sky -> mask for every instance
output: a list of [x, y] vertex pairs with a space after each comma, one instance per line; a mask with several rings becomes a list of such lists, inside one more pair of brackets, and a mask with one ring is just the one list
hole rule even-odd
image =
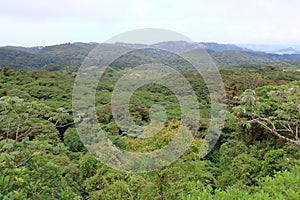
[[241, 44], [289, 44], [300, 45], [300, 0], [294, 0], [105, 0], [0, 0], [0, 46], [10, 45], [21, 46], [43, 46], [69, 42], [103, 42], [112, 37], [124, 32], [142, 28], [163, 28], [181, 33], [198, 42], [211, 42]]

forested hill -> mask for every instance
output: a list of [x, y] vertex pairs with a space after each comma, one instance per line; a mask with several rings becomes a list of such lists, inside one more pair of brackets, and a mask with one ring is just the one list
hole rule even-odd
[[73, 44], [67, 43], [65, 44], [55, 45], [51, 46], [34, 48], [15, 47], [9, 46], [0, 48], [0, 60], [1, 66], [8, 66], [14, 69], [19, 69], [23, 68], [28, 69], [38, 69], [46, 66], [55, 64], [69, 66], [79, 66], [83, 60], [88, 54], [97, 44], [93, 43], [75, 43]]
[[[97, 43], [68, 43], [43, 47], [30, 47], [32, 48], [8, 46], [0, 48], [0, 66], [8, 66], [14, 69], [38, 69], [49, 66], [80, 66], [82, 62], [89, 52], [99, 44]], [[300, 54], [283, 55], [271, 54], [261, 52], [257, 52], [235, 46], [231, 44], [203, 43], [195, 43], [191, 44], [184, 42], [164, 42], [155, 44], [148, 47], [152, 47], [166, 49], [171, 49], [172, 51], [179, 52], [188, 51], [200, 47], [207, 49], [208, 52], [219, 66], [237, 65], [246, 64], [262, 64], [272, 62], [276, 62], [300, 60]], [[116, 44], [130, 47], [147, 47], [147, 45], [135, 44], [135, 45], [123, 43]]]

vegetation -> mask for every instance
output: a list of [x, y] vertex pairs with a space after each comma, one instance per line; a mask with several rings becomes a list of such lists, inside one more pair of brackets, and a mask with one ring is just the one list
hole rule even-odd
[[[78, 64], [65, 61], [57, 64], [48, 64], [42, 69], [29, 71], [23, 69], [15, 70], [7, 66], [0, 68], [0, 199], [144, 199], [300, 199], [299, 185], [300, 179], [300, 142], [299, 138], [300, 122], [300, 74], [294, 72], [300, 65], [297, 61], [260, 64], [246, 64], [222, 67], [220, 71], [225, 85], [227, 100], [226, 122], [219, 140], [212, 151], [202, 159], [199, 155], [205, 146], [204, 138], [210, 119], [210, 101], [208, 91], [201, 76], [185, 68], [181, 73], [191, 84], [198, 98], [200, 110], [200, 127], [189, 150], [175, 162], [159, 171], [136, 173], [118, 171], [110, 168], [98, 161], [86, 149], [82, 143], [74, 125], [81, 121], [73, 118], [71, 107], [73, 84]], [[153, 104], [160, 102], [165, 108], [167, 115], [167, 121], [156, 135], [147, 139], [138, 138], [120, 129], [114, 120], [111, 111], [110, 99], [115, 84], [128, 69], [130, 57], [123, 57], [107, 69], [96, 89], [96, 114], [100, 125], [112, 142], [118, 147], [133, 152], [147, 152], [159, 149], [169, 143], [177, 132], [180, 121], [180, 108], [174, 94], [167, 88], [153, 84], [146, 85], [135, 91], [130, 100], [130, 113], [136, 124], [145, 125], [150, 123], [149, 110]], [[61, 50], [59, 53], [50, 48], [42, 50], [32, 50], [31, 54], [45, 54], [50, 63], [52, 54], [59, 61], [58, 57], [69, 59], [63, 52], [69, 45], [52, 47]], [[176, 66], [177, 58], [173, 57], [165, 61]], [[133, 60], [136, 64], [140, 64], [140, 59]], [[143, 59], [147, 59], [146, 55], [140, 55]], [[29, 68], [36, 66], [28, 63]], [[84, 55], [77, 53], [78, 58]]]
[[[57, 68], [62, 68], [65, 66], [79, 67], [90, 51], [98, 45], [97, 43], [68, 43], [64, 44], [42, 47], [35, 47], [29, 48], [9, 46], [0, 48], [0, 67], [8, 66], [14, 69], [35, 69], [48, 68], [53, 69], [53, 64]], [[221, 66], [242, 65], [256, 65], [274, 62], [298, 62], [300, 59], [300, 54], [284, 55], [271, 54], [260, 52], [256, 52], [241, 48], [234, 45], [225, 45], [213, 43], [199, 43], [206, 49], [217, 65]], [[200, 44], [196, 43], [192, 44], [180, 41], [178, 42], [163, 42], [152, 45], [156, 48], [168, 50], [171, 52], [183, 52], [192, 50]], [[134, 63], [134, 61], [139, 61], [145, 57], [137, 53], [128, 55], [114, 66], [119, 67], [128, 67], [128, 62], [129, 60]], [[152, 61], [156, 59], [161, 60], [166, 56], [160, 52], [160, 53], [156, 55], [152, 51]], [[124, 43], [120, 45], [129, 47], [127, 48], [138, 47], [140, 48], [148, 46], [142, 45], [126, 44]], [[173, 60], [168, 60], [174, 65], [182, 65], [181, 60], [175, 57]], [[113, 45], [118, 49], [120, 44]]]

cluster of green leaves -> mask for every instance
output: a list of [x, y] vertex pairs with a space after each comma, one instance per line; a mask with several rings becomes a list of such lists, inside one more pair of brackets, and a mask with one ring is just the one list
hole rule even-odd
[[[1, 173], [0, 177], [1, 199], [79, 199], [78, 192], [67, 183], [70, 178], [69, 176], [73, 173], [67, 170], [72, 170], [73, 165], [67, 155], [68, 149], [59, 141], [57, 131], [54, 125], [48, 120], [42, 118], [45, 117], [48, 119], [52, 118], [57, 123], [64, 117], [63, 113], [63, 109], [59, 109], [55, 112], [51, 111], [50, 107], [38, 102], [28, 102], [16, 97], [5, 96], [0, 98], [0, 167]], [[65, 176], [66, 172], [68, 176]]]
[[250, 187], [252, 191], [251, 193], [235, 188], [229, 188], [224, 191], [220, 189], [215, 190], [214, 191], [212, 187], [208, 187], [202, 190], [196, 190], [191, 193], [193, 194], [184, 194], [180, 197], [183, 199], [195, 200], [198, 199], [219, 199], [223, 200], [236, 199], [250, 200], [255, 199], [265, 200], [272, 199], [293, 199], [295, 200], [300, 198], [300, 193], [299, 195], [298, 187], [300, 179], [299, 172], [300, 169], [298, 165], [290, 171], [278, 172], [272, 177], [269, 176], [259, 179], [257, 186]]
[[[1, 172], [0, 177], [0, 187], [1, 189], [0, 198], [9, 200], [14, 199], [80, 199], [80, 193], [73, 185], [78, 173], [77, 169], [66, 154], [67, 150], [61, 142], [60, 144], [58, 139], [54, 140], [55, 139], [50, 140], [38, 139], [30, 140], [27, 138], [16, 144], [8, 153], [4, 152], [0, 153], [0, 168]], [[10, 140], [2, 141], [0, 143], [1, 148], [13, 143], [14, 141]]]

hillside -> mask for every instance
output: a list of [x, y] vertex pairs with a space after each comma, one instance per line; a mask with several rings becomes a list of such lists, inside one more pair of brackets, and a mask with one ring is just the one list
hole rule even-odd
[[9, 66], [14, 69], [19, 69], [23, 68], [28, 69], [39, 69], [48, 65], [58, 64], [68, 66], [79, 66], [83, 60], [88, 54], [97, 44], [93, 43], [73, 43], [75, 44], [65, 43], [67, 44], [54, 45], [52, 46], [31, 48], [19, 47], [13, 47], [11, 46], [0, 48], [0, 66]]
[[[39, 69], [50, 65], [71, 66], [80, 66], [82, 62], [89, 52], [99, 44], [97, 43], [67, 43], [57, 45], [42, 47], [32, 47], [32, 48], [8, 46], [0, 48], [0, 66], [8, 66], [14, 69]], [[217, 65], [222, 66], [248, 64], [261, 64], [273, 62], [289, 61], [300, 60], [300, 54], [288, 54], [280, 55], [253, 51], [230, 44], [204, 43], [189, 43], [181, 41], [175, 42], [170, 41], [154, 44], [149, 46], [140, 44], [134, 44], [118, 43], [114, 44], [116, 47], [121, 46], [132, 48], [142, 48], [146, 47], [153, 48], [158, 48], [177, 53], [187, 52], [200, 47], [205, 48], [215, 61]], [[141, 59], [136, 55], [134, 55], [137, 60]]]

